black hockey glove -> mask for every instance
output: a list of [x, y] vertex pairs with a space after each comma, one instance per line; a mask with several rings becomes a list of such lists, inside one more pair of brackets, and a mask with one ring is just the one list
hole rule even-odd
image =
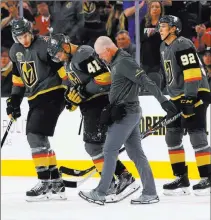
[[16, 95], [13, 95], [6, 100], [7, 105], [6, 112], [7, 110], [7, 115], [10, 115], [14, 118], [12, 119], [16, 119], [20, 117], [21, 116], [21, 112], [20, 107], [21, 100], [20, 96]]
[[166, 100], [168, 101], [163, 101], [165, 102], [161, 103], [161, 105], [163, 109], [163, 110], [167, 112], [167, 116], [170, 117], [171, 117], [177, 114], [178, 113], [178, 109], [176, 107], [173, 102]]
[[182, 114], [184, 118], [187, 118], [192, 116], [195, 115], [195, 104], [197, 99], [195, 98], [197, 97], [185, 97], [180, 100], [181, 108], [182, 111], [184, 113]]

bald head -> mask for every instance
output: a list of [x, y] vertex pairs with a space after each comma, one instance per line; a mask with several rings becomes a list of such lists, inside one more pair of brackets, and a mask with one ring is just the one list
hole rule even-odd
[[106, 36], [102, 36], [98, 38], [95, 43], [94, 47], [96, 51], [100, 51], [101, 52], [107, 49], [108, 48], [117, 48], [116, 46], [110, 38]]
[[115, 54], [118, 49], [117, 47], [109, 37], [105, 36], [102, 36], [98, 38], [95, 43], [94, 47], [96, 52], [102, 60], [106, 61], [108, 63], [110, 62], [112, 58]]

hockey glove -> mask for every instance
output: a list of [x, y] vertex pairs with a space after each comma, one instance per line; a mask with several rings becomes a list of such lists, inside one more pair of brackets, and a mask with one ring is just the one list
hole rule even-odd
[[69, 102], [74, 105], [78, 106], [82, 101], [82, 99], [79, 94], [74, 87], [72, 87], [68, 89], [67, 90], [65, 93], [65, 98], [67, 102]]
[[168, 117], [171, 117], [177, 114], [178, 113], [178, 109], [176, 107], [173, 102], [166, 100], [168, 101], [163, 101], [165, 102], [161, 103], [161, 105], [163, 109], [163, 110], [167, 112]]
[[195, 115], [195, 109], [196, 97], [185, 97], [180, 100], [181, 108], [182, 112], [183, 112], [182, 116], [185, 118], [191, 117], [191, 116]]
[[66, 102], [66, 109], [70, 111], [71, 112], [76, 110], [78, 106], [71, 104], [73, 103]]
[[21, 116], [21, 112], [20, 108], [21, 98], [17, 95], [13, 95], [6, 100], [7, 106], [6, 111], [8, 116], [10, 116], [14, 119], [16, 119], [20, 117]]

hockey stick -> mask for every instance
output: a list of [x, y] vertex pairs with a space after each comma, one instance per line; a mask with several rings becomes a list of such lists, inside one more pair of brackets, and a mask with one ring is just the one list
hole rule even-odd
[[[83, 176], [91, 171], [95, 169], [95, 166], [93, 166], [85, 170], [81, 170], [73, 169], [62, 166], [59, 168], [59, 170], [60, 172], [65, 174], [78, 177]], [[125, 147], [124, 147], [119, 150], [119, 154], [123, 152], [125, 149]]]
[[10, 129], [14, 121], [14, 120], [12, 117], [11, 119], [4, 134], [3, 138], [1, 142], [1, 148], [2, 148], [6, 139]]
[[78, 187], [90, 178], [96, 173], [97, 173], [97, 170], [96, 169], [94, 170], [87, 176], [81, 180], [77, 181], [72, 181], [64, 180], [63, 178], [63, 182], [65, 186], [65, 187], [72, 188], [76, 188]]
[[[95, 168], [95, 166], [93, 166], [85, 170], [77, 170], [61, 166], [59, 170], [61, 171], [59, 172], [69, 175], [82, 176], [82, 174], [84, 175], [88, 173], [93, 170], [95, 170], [92, 172], [86, 177], [79, 181], [71, 181], [63, 180], [65, 187], [73, 188], [77, 188], [79, 186], [87, 180], [97, 172], [97, 171]], [[178, 114], [167, 120], [166, 117], [166, 116], [153, 125], [153, 126], [142, 133], [141, 138], [142, 139], [146, 138], [148, 136], [153, 133], [157, 130], [171, 123], [176, 120], [180, 117], [182, 113], [178, 113]], [[119, 154], [123, 152], [125, 149], [125, 147], [124, 147], [119, 150]]]
[[[145, 138], [156, 131], [157, 130], [171, 123], [177, 119], [181, 116], [181, 113], [178, 113], [178, 114], [167, 120], [166, 121], [166, 116], [153, 125], [152, 127], [148, 129], [144, 132], [142, 134], [141, 138], [143, 139]], [[62, 166], [61, 165], [60, 170], [59, 168], [60, 172], [68, 175], [77, 176], [77, 177], [82, 176], [86, 174], [95, 169], [95, 166], [93, 166], [85, 170], [77, 170], [69, 168]], [[77, 181], [71, 182], [73, 181], [69, 181], [65, 180], [64, 181], [66, 187], [76, 188], [78, 184]], [[87, 180], [90, 176], [87, 176], [87, 177], [83, 179], [85, 180], [79, 181], [79, 183], [83, 181], [83, 182]], [[125, 149], [125, 147], [124, 147], [120, 149], [119, 153], [123, 152]], [[96, 170], [95, 171], [96, 173]]]
[[163, 127], [165, 127], [179, 118], [182, 114], [182, 112], [179, 113], [175, 115], [171, 118], [167, 119], [167, 116], [164, 117], [156, 123], [151, 127], [146, 130], [146, 131], [141, 134], [141, 138], [143, 139], [157, 131], [159, 129]]

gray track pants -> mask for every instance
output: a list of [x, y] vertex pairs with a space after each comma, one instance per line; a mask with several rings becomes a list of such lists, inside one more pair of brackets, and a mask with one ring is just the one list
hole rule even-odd
[[142, 183], [143, 187], [143, 195], [157, 195], [154, 180], [150, 166], [141, 146], [141, 141], [140, 130], [139, 126], [141, 117], [141, 113], [136, 113], [134, 114], [128, 114], [124, 119], [117, 123], [115, 123], [110, 127], [109, 127], [106, 139], [104, 146], [104, 164], [100, 182], [96, 189], [101, 195], [105, 195], [110, 186], [115, 169], [119, 150], [124, 143], [127, 153], [130, 158], [135, 164], [141, 178]]

